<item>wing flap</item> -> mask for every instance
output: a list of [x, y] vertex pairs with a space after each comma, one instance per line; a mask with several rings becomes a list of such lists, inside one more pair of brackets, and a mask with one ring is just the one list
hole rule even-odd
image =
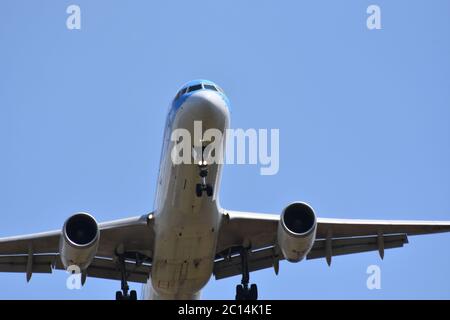
[[[248, 262], [249, 270], [251, 272], [256, 271], [267, 268], [273, 267], [276, 262], [280, 260], [280, 258], [276, 251], [274, 247], [271, 247], [256, 251], [249, 252]], [[214, 267], [214, 275], [216, 279], [221, 279], [238, 275], [242, 274], [242, 268], [241, 259], [240, 255], [236, 255], [229, 258], [222, 259], [215, 262]]]
[[[121, 275], [114, 260], [109, 258], [102, 258], [96, 257], [88, 268], [87, 271], [87, 276], [106, 279], [121, 280]], [[58, 254], [43, 254], [41, 255], [33, 255], [31, 266], [31, 273], [52, 273], [52, 269], [65, 270], [62, 264]], [[27, 273], [29, 255], [12, 255], [10, 256], [0, 256], [0, 272]], [[151, 269], [151, 265], [148, 263], [135, 264], [137, 262], [128, 260], [126, 263], [126, 268], [128, 276], [128, 281], [133, 282], [144, 283], [148, 280]]]
[[[0, 256], [0, 272], [15, 272], [26, 273], [28, 264], [28, 255], [14, 255], [12, 256]], [[55, 261], [57, 256], [53, 255], [35, 255], [32, 259], [31, 269], [32, 273], [52, 273], [52, 265]]]
[[[341, 238], [332, 239], [331, 244], [331, 256], [335, 256], [380, 250], [378, 236], [373, 236], [369, 237]], [[408, 242], [406, 234], [383, 236], [383, 249], [388, 249], [401, 247]], [[313, 247], [307, 257], [308, 261], [310, 259], [324, 258], [327, 256], [326, 251], [326, 240], [316, 240]]]
[[[96, 257], [89, 266], [87, 270], [87, 276], [91, 277], [114, 280], [121, 280], [121, 274], [114, 259], [108, 258]], [[137, 265], [135, 261], [127, 260], [125, 264], [126, 271], [128, 276], [127, 281], [134, 282], [142, 283], [146, 283], [149, 277], [151, 270], [151, 265], [147, 263], [138, 264]], [[62, 264], [59, 258], [54, 269], [65, 270]]]

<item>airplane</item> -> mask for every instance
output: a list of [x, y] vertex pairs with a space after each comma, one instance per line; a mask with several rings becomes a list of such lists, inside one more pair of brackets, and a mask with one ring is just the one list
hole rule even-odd
[[[174, 164], [171, 151], [176, 143], [171, 137], [174, 130], [182, 128], [193, 134], [195, 121], [201, 121], [203, 131], [213, 128], [223, 132], [230, 126], [229, 101], [223, 90], [213, 82], [206, 80], [194, 80], [183, 85], [171, 103], [166, 122], [160, 164], [154, 210], [148, 214], [112, 221], [98, 223], [91, 214], [80, 212], [70, 216], [59, 230], [0, 239], [0, 272], [23, 272], [29, 282], [33, 273], [50, 273], [54, 270], [70, 270], [70, 266], [77, 266], [82, 284], [89, 277], [120, 280], [122, 290], [116, 291], [116, 300], [137, 300], [137, 292], [129, 289], [128, 282], [143, 283], [141, 299], [199, 299], [201, 290], [213, 276], [218, 279], [242, 275], [241, 283], [236, 286], [235, 300], [256, 300], [258, 296], [257, 284], [250, 284], [250, 273], [272, 267], [277, 275], [280, 261], [298, 262], [303, 260], [325, 258], [329, 266], [333, 256], [375, 251], [383, 258], [385, 249], [398, 248], [409, 242], [407, 236], [445, 232], [450, 231], [450, 221], [414, 221], [335, 219], [317, 217], [313, 207], [304, 202], [294, 202], [289, 204], [277, 214], [270, 214], [235, 211], [222, 208], [219, 203], [219, 192], [222, 166], [220, 162], [208, 163], [202, 154], [199, 162]], [[204, 150], [205, 142], [200, 138], [192, 142]]]

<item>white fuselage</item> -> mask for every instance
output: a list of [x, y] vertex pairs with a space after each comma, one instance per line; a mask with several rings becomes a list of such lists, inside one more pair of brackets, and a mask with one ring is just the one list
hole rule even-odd
[[[200, 198], [196, 194], [196, 185], [200, 183], [199, 168], [196, 163], [188, 164], [173, 164], [171, 153], [175, 142], [171, 140], [171, 133], [176, 129], [187, 129], [194, 140], [194, 121], [201, 121], [203, 132], [210, 128], [219, 129], [223, 134], [229, 126], [229, 112], [226, 100], [222, 94], [211, 90], [199, 90], [191, 94], [184, 100], [171, 106], [166, 125], [157, 188], [154, 225], [155, 239], [151, 276], [148, 283], [144, 285], [142, 299], [195, 299], [199, 297], [199, 293], [209, 280], [213, 271], [220, 220], [220, 208], [218, 199], [221, 165], [216, 163], [208, 166], [208, 174], [205, 181], [213, 187], [213, 194], [210, 198], [205, 193]], [[193, 145], [197, 142], [192, 141]]]

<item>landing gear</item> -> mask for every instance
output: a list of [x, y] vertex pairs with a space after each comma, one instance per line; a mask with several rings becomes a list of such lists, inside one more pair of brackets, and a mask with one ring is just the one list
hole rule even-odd
[[118, 255], [118, 266], [121, 273], [121, 291], [117, 291], [116, 294], [116, 300], [137, 300], [137, 294], [135, 290], [131, 290], [128, 294], [129, 288], [127, 281], [127, 277], [125, 259], [124, 255]]
[[245, 300], [257, 300], [258, 296], [258, 293], [256, 284], [251, 284], [250, 288], [245, 288], [242, 284], [236, 286], [236, 300], [240, 301]]
[[121, 291], [116, 291], [116, 300], [137, 300], [137, 292], [135, 290], [131, 290], [129, 295], [124, 296], [123, 292]]
[[236, 286], [236, 293], [235, 300], [257, 300], [258, 296], [257, 284], [251, 284], [249, 289], [249, 279], [248, 256], [248, 249], [242, 248], [240, 253], [241, 257], [242, 265], [242, 277], [241, 284]]
[[211, 185], [207, 185], [206, 188], [206, 192], [208, 197], [211, 197], [213, 194], [213, 187]]
[[200, 161], [198, 165], [199, 169], [200, 170], [199, 175], [201, 179], [201, 183], [197, 184], [196, 187], [196, 193], [197, 197], [202, 197], [203, 193], [203, 191], [206, 191], [207, 196], [210, 197], [213, 195], [213, 187], [209, 184], [206, 183], [206, 178], [208, 174], [208, 166], [207, 161], [204, 160]]
[[204, 185], [200, 184], [197, 184], [196, 187], [196, 193], [197, 197], [202, 197], [203, 191], [206, 191], [207, 196], [210, 197], [213, 195], [213, 188], [212, 186], [208, 184]]

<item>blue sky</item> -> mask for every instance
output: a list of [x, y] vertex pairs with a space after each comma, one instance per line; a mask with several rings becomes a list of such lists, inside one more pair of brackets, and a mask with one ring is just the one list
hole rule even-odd
[[[63, 221], [75, 211], [88, 211], [101, 221], [142, 214], [152, 211], [164, 123], [168, 104], [183, 83], [194, 78], [209, 78], [224, 88], [232, 104], [232, 128], [280, 128], [280, 172], [273, 176], [261, 176], [257, 165], [230, 165], [225, 167], [220, 195], [222, 205], [229, 209], [279, 213], [290, 201], [301, 200], [310, 203], [320, 217], [396, 219], [450, 220], [450, 2], [444, 0], [428, 1], [189, 1], [150, 2], [146, 1], [7, 1], [2, 2], [0, 17], [0, 169], [0, 236], [7, 236], [62, 228]], [[410, 243], [401, 249], [388, 250], [382, 262], [375, 252], [334, 258], [330, 269], [324, 260], [308, 261], [295, 264], [282, 261], [278, 277], [270, 269], [251, 274], [251, 281], [258, 283], [261, 299], [450, 299], [450, 234], [410, 237]], [[65, 288], [66, 273], [57, 271], [50, 275], [35, 274], [28, 285], [23, 274], [0, 274], [1, 299], [112, 299], [119, 282], [89, 278], [84, 289], [71, 291]], [[225, 280], [210, 281], [201, 295], [207, 299], [232, 299], [239, 276]], [[382, 30], [369, 31], [366, 27], [366, 9], [371, 3], [381, 6]], [[65, 26], [67, 8], [71, 3], [81, 6], [82, 29], [70, 31]], [[371, 263], [381, 266], [381, 290], [368, 290], [366, 269]]]

